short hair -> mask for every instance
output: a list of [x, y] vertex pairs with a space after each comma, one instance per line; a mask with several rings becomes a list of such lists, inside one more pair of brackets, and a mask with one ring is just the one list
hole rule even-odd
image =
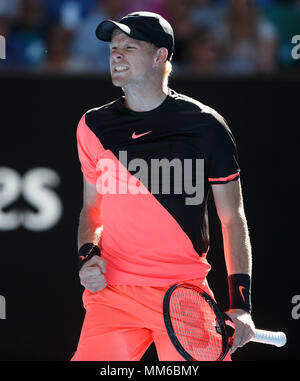
[[[169, 78], [171, 74], [172, 70], [172, 62], [171, 64], [172, 56], [168, 61], [168, 59], [164, 62], [163, 69], [163, 83], [166, 85], [168, 85]], [[148, 43], [151, 47], [153, 54], [160, 48], [156, 46], [156, 45], [150, 42], [151, 43]]]

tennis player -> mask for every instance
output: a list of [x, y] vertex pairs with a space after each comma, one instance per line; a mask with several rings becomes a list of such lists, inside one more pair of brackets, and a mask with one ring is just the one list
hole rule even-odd
[[[207, 205], [208, 195], [212, 193], [222, 228], [225, 257], [227, 267], [230, 305], [228, 313], [236, 325], [233, 351], [247, 343], [254, 334], [254, 325], [251, 316], [251, 248], [244, 210], [236, 145], [232, 134], [223, 118], [213, 109], [168, 87], [174, 43], [173, 30], [169, 23], [158, 14], [147, 12], [135, 12], [124, 17], [118, 22], [106, 20], [99, 24], [96, 34], [99, 39], [110, 43], [110, 68], [113, 85], [122, 88], [124, 95], [110, 103], [88, 111], [82, 116], [77, 129], [78, 152], [83, 174], [84, 190], [78, 233], [80, 280], [84, 287], [83, 302], [86, 312], [77, 349], [72, 361], [93, 361], [140, 360], [150, 344], [154, 341], [160, 361], [179, 361], [184, 360], [171, 343], [165, 329], [162, 310], [163, 297], [169, 286], [180, 281], [188, 281], [203, 288], [213, 296], [206, 279], [211, 267], [206, 258], [209, 248]], [[191, 183], [203, 188], [201, 192], [195, 187], [194, 198], [191, 192]], [[157, 176], [157, 162], [162, 166]], [[231, 360], [229, 353], [224, 360]], [[183, 171], [178, 177], [178, 168]], [[167, 164], [170, 170], [166, 176]]]

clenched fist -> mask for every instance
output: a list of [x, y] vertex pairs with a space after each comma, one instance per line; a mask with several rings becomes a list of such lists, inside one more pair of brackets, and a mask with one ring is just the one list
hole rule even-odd
[[80, 283], [88, 290], [93, 293], [94, 293], [103, 289], [107, 286], [106, 280], [104, 274], [106, 271], [106, 263], [104, 259], [100, 257], [95, 255], [83, 265], [79, 273]]

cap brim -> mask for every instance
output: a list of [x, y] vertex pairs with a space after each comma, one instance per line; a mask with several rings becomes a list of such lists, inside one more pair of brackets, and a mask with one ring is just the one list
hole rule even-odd
[[99, 24], [96, 30], [96, 35], [98, 39], [109, 42], [111, 41], [113, 30], [116, 28], [120, 29], [123, 32], [129, 36], [131, 32], [131, 28], [129, 26], [110, 20], [105, 20]]

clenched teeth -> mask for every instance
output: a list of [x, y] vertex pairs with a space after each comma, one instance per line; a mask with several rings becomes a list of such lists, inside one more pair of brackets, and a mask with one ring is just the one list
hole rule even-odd
[[124, 66], [116, 66], [115, 69], [115, 71], [119, 72], [123, 71], [128, 70], [128, 67]]

